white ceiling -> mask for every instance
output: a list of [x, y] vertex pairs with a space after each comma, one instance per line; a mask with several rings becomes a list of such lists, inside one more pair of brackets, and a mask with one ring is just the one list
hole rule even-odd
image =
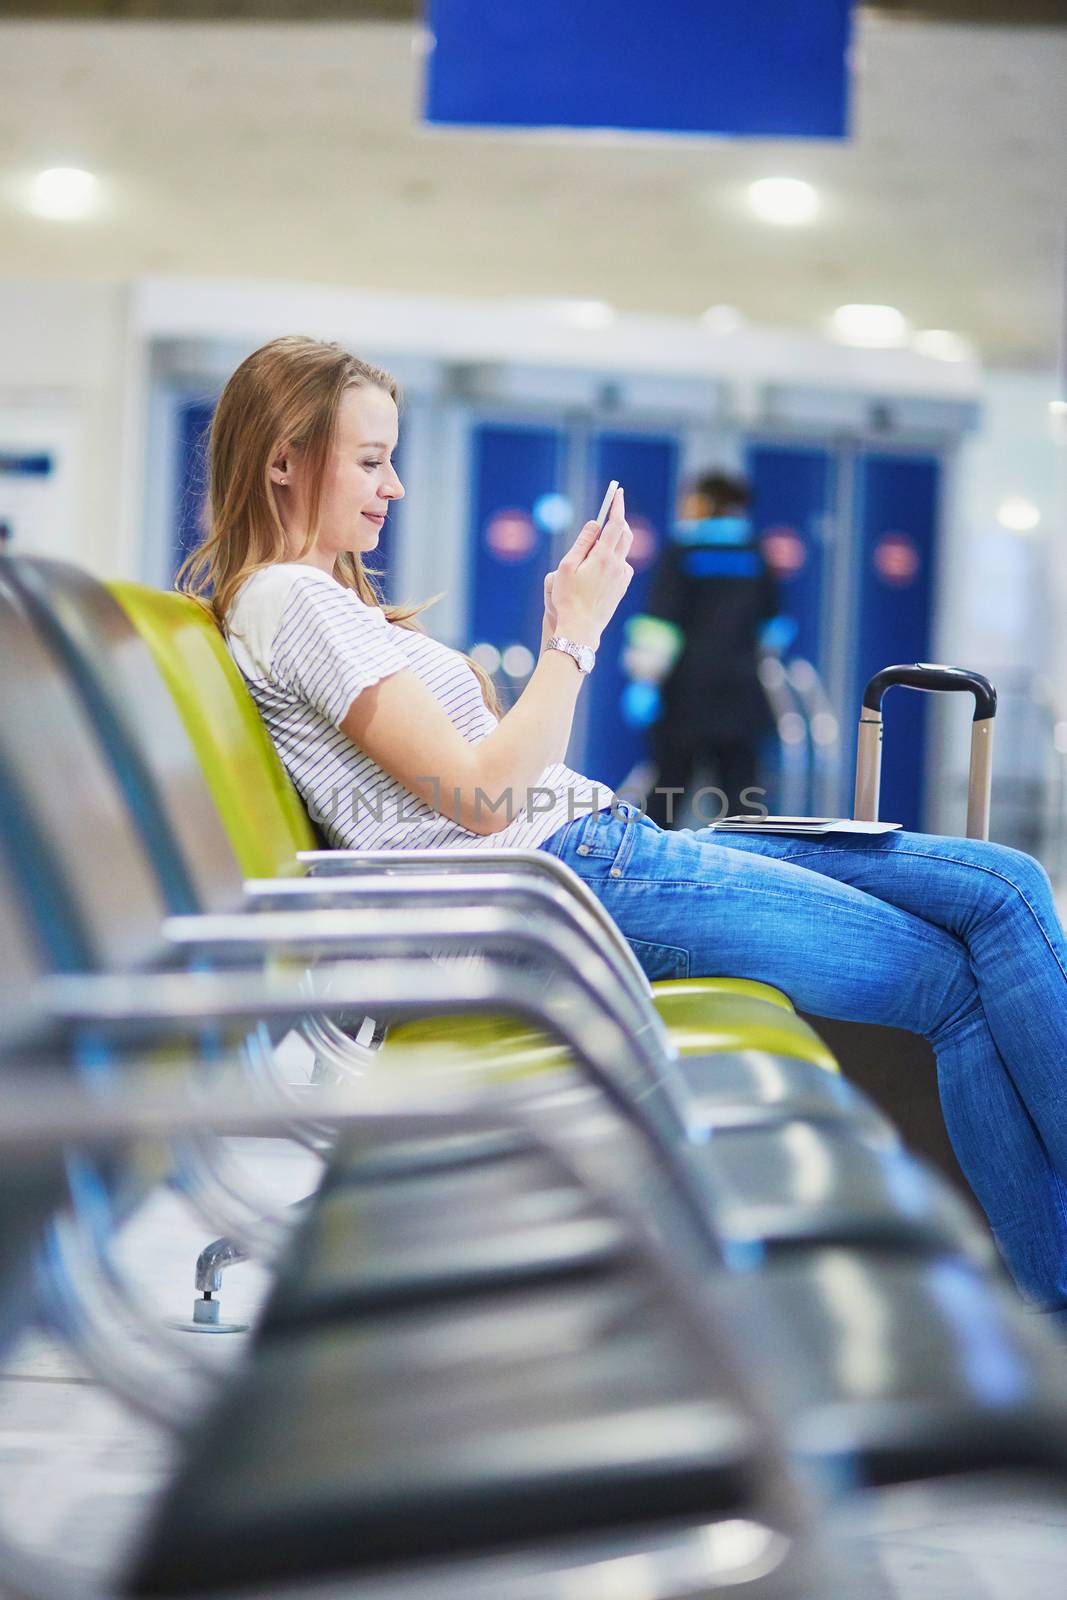
[[[818, 330], [833, 307], [850, 300], [894, 303], [917, 328], [948, 328], [970, 338], [988, 362], [1049, 365], [1058, 358], [1067, 301], [1067, 30], [939, 26], [862, 13], [858, 31], [853, 142], [745, 141], [424, 130], [416, 124], [421, 64], [416, 30], [401, 24], [0, 23], [0, 272], [125, 278], [144, 273], [249, 275], [461, 296], [560, 296], [606, 300], [621, 310], [696, 316], [712, 303], [731, 303], [754, 321]], [[75, 224], [42, 221], [21, 208], [25, 186], [36, 170], [53, 165], [87, 166], [104, 184], [105, 209], [96, 220]], [[819, 221], [804, 230], [769, 228], [745, 209], [745, 184], [768, 173], [800, 176], [817, 185], [824, 203]]]

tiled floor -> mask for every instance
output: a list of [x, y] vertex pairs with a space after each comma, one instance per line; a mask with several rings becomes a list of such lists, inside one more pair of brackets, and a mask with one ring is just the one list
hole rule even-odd
[[[54, 1342], [41, 1336], [25, 1339], [9, 1354], [0, 1377], [0, 1502], [6, 1531], [32, 1552], [101, 1572], [118, 1570], [157, 1486], [165, 1480], [174, 1451], [167, 1434], [119, 1404]], [[1017, 1490], [991, 1487], [912, 1489], [851, 1504], [835, 1516], [828, 1530], [843, 1553], [841, 1586], [831, 1600], [1062, 1600], [1067, 1591], [1067, 1505], [1037, 1491], [1020, 1499]], [[162, 1194], [137, 1216], [122, 1238], [122, 1260], [145, 1308], [160, 1322], [189, 1315], [194, 1257], [211, 1235], [177, 1198]], [[285, 1145], [259, 1143], [252, 1154], [261, 1177], [282, 1204], [305, 1190], [315, 1166], [306, 1153]], [[235, 1319], [253, 1315], [267, 1281], [261, 1268], [243, 1264], [228, 1273], [224, 1297], [225, 1313]], [[216, 1367], [240, 1358], [243, 1336], [175, 1335], [179, 1357]]]

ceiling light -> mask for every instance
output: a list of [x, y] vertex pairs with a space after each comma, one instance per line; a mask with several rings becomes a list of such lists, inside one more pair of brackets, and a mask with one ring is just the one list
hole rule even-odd
[[973, 355], [973, 349], [969, 342], [961, 336], [948, 330], [936, 329], [928, 329], [916, 333], [913, 342], [914, 349], [922, 355], [943, 361], [956, 362], [970, 359]]
[[616, 314], [614, 308], [602, 301], [594, 300], [565, 300], [556, 302], [553, 306], [553, 315], [572, 326], [592, 330], [602, 330], [610, 326], [615, 320]]
[[908, 325], [900, 311], [890, 306], [870, 304], [848, 304], [837, 308], [831, 319], [831, 329], [834, 337], [844, 343], [871, 348], [884, 348], [902, 345], [907, 339]]
[[791, 178], [765, 178], [751, 183], [748, 191], [751, 208], [762, 220], [776, 225], [795, 226], [811, 222], [818, 209], [818, 195], [813, 186], [802, 180]]
[[710, 307], [702, 314], [700, 320], [705, 329], [711, 333], [718, 336], [731, 334], [739, 331], [745, 321], [738, 308], [725, 304], [718, 304]]
[[57, 220], [78, 220], [90, 213], [94, 207], [98, 183], [94, 175], [81, 169], [60, 167], [43, 170], [33, 179], [30, 192], [29, 207], [35, 215]]
[[1063, 399], [1055, 399], [1049, 402], [1049, 410], [1052, 415], [1057, 416], [1067, 416], [1067, 400]]
[[1003, 499], [997, 511], [997, 521], [1009, 531], [1021, 533], [1029, 532], [1037, 527], [1041, 519], [1040, 510], [1033, 502], [1021, 495], [1012, 495]]

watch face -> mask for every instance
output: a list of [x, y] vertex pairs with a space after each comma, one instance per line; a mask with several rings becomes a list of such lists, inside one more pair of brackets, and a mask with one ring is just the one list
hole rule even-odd
[[595, 653], [591, 647], [584, 645], [579, 647], [578, 654], [578, 660], [581, 670], [586, 673], [591, 672], [595, 663]]

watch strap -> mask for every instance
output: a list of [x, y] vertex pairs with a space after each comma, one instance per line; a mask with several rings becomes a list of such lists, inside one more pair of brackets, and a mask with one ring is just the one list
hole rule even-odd
[[596, 652], [591, 646], [583, 645], [555, 633], [547, 642], [547, 648], [558, 650], [571, 656], [575, 661], [583, 675], [588, 675], [595, 663]]

